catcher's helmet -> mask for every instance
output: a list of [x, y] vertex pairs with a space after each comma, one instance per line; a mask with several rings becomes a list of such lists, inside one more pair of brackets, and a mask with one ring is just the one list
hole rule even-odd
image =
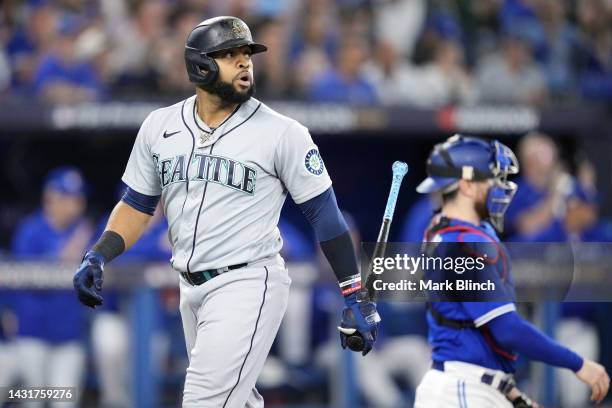
[[220, 16], [203, 21], [191, 31], [187, 39], [185, 49], [185, 62], [190, 81], [198, 85], [206, 85], [212, 83], [218, 75], [218, 65], [210, 55], [211, 53], [247, 45], [251, 48], [252, 54], [263, 52], [267, 50], [266, 46], [254, 42], [248, 26], [239, 18], [228, 16]]
[[490, 179], [495, 181], [489, 191], [486, 204], [490, 220], [495, 227], [501, 231], [503, 226], [503, 216], [515, 193], [517, 188], [516, 184], [507, 180], [508, 175], [515, 174], [519, 171], [518, 161], [511, 149], [496, 140], [488, 141], [479, 138], [456, 135], [435, 146], [427, 161], [427, 171], [428, 177], [416, 187], [418, 193], [450, 192], [457, 188], [459, 179], [478, 181]]

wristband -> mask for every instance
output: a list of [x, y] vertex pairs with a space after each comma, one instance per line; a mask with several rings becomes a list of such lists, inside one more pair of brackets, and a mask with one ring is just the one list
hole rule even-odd
[[103, 258], [105, 263], [107, 263], [118, 256], [125, 251], [125, 242], [121, 235], [111, 230], [106, 230], [101, 236], [98, 241], [94, 245], [91, 250], [96, 252], [100, 254]]

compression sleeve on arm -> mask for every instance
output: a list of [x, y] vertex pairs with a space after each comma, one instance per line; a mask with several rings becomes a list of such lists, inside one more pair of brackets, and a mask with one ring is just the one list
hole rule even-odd
[[134, 190], [129, 187], [127, 187], [125, 192], [121, 200], [136, 210], [150, 215], [153, 215], [158, 202], [161, 196], [151, 196], [140, 193]]
[[575, 372], [581, 368], [584, 360], [578, 354], [563, 346], [547, 336], [530, 323], [521, 318], [519, 314], [515, 312], [508, 312], [497, 317], [486, 324], [497, 343], [501, 346], [508, 349], [519, 353], [532, 360], [540, 361], [553, 366], [567, 368]]
[[313, 228], [325, 256], [338, 280], [343, 295], [351, 294], [361, 289], [361, 281], [355, 252], [347, 224], [338, 207], [335, 195], [332, 186], [321, 194], [299, 205], [303, 213]]

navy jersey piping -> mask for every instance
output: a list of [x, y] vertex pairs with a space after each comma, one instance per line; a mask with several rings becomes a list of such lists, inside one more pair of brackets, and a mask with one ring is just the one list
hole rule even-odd
[[[185, 199], [182, 206], [181, 211], [181, 217], [182, 217], [184, 210], [185, 205], [188, 198], [189, 188], [189, 170], [195, 148], [195, 137], [193, 132], [187, 124], [184, 115], [184, 107], [187, 100], [186, 99], [181, 107], [181, 118], [184, 125], [189, 132], [192, 138], [192, 146], [186, 170], [186, 190]], [[194, 104], [195, 106], [195, 101]]]

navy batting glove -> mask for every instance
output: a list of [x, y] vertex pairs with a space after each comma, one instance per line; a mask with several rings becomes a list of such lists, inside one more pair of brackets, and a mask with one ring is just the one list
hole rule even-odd
[[99, 253], [94, 251], [90, 251], [85, 254], [82, 262], [73, 279], [73, 284], [78, 296], [80, 302], [87, 306], [94, 308], [103, 304], [103, 299], [100, 293], [102, 289], [103, 279], [103, 269], [105, 261], [103, 256]]
[[[341, 322], [338, 328], [340, 332], [341, 344], [343, 348], [349, 347], [353, 350], [357, 351], [361, 351], [363, 356], [369, 353], [373, 346], [377, 336], [377, 328], [378, 324], [381, 320], [376, 308], [376, 303], [369, 300], [365, 292], [359, 292], [345, 297], [345, 301], [346, 307], [343, 309]], [[354, 336], [361, 337], [362, 344], [359, 343], [359, 339]], [[357, 348], [353, 345], [360, 344]]]

